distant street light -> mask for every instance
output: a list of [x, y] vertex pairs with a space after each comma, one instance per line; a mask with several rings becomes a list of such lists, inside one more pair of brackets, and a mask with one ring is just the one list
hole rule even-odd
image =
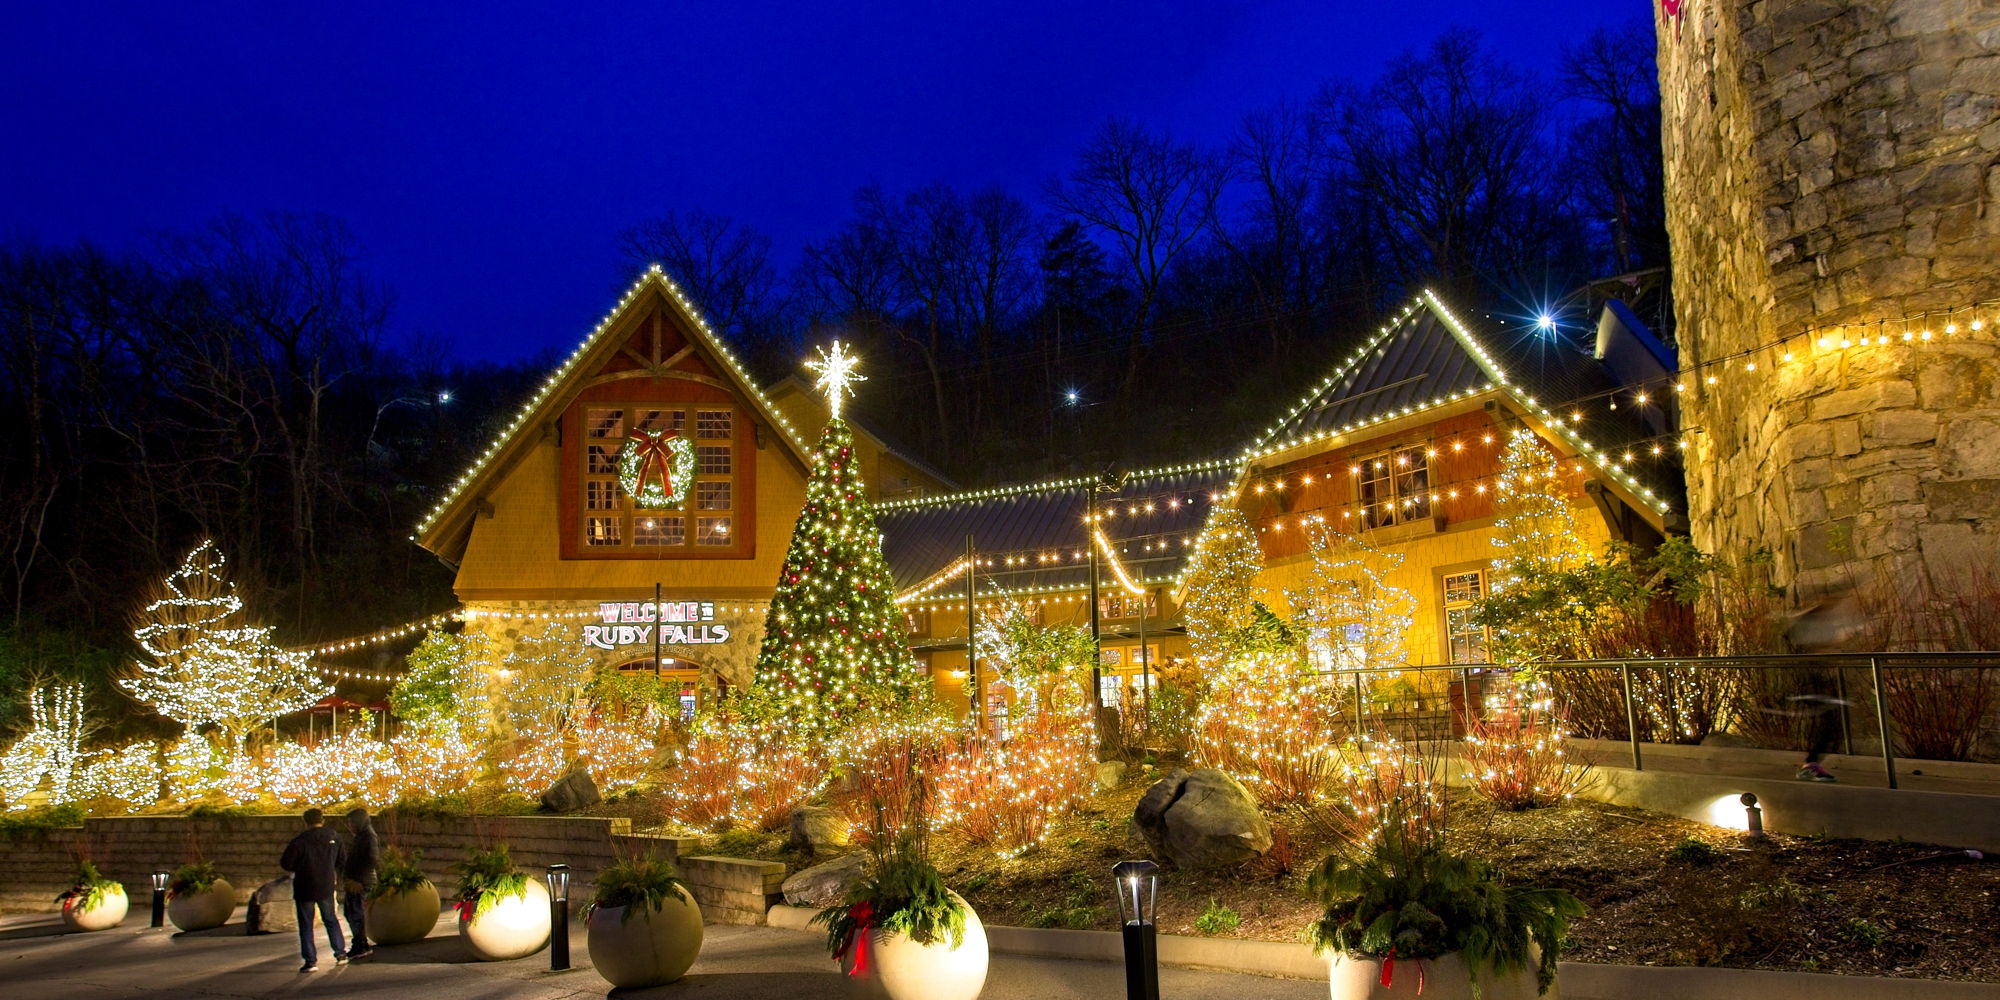
[[1080, 402], [1080, 394], [1077, 389], [1072, 388], [1065, 391], [1065, 399], [1068, 404], [1074, 405]]

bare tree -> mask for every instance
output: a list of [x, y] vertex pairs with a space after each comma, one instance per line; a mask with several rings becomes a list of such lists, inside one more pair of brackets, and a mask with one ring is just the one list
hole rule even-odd
[[1572, 129], [1566, 161], [1579, 175], [1580, 198], [1594, 222], [1608, 231], [1614, 266], [1622, 273], [1665, 263], [1667, 258], [1659, 88], [1653, 56], [1656, 35], [1649, 23], [1635, 23], [1619, 29], [1598, 28], [1581, 43], [1563, 49], [1560, 78], [1568, 95], [1590, 107], [1592, 116]]
[[768, 236], [730, 218], [697, 211], [669, 212], [621, 232], [619, 242], [626, 262], [638, 268], [657, 262], [698, 304], [713, 327], [746, 342], [759, 335], [774, 304], [775, 273], [770, 262], [771, 242]]
[[1113, 240], [1135, 291], [1134, 309], [1127, 321], [1126, 363], [1119, 394], [1122, 405], [1130, 402], [1149, 330], [1165, 281], [1175, 262], [1210, 224], [1227, 174], [1216, 157], [1125, 120], [1113, 119], [1105, 124], [1083, 153], [1067, 184], [1051, 184], [1048, 198], [1059, 212], [1074, 217]]
[[1469, 290], [1481, 281], [1498, 281], [1524, 264], [1545, 258], [1561, 224], [1562, 207], [1553, 154], [1543, 143], [1550, 100], [1524, 76], [1483, 56], [1473, 34], [1456, 30], [1439, 37], [1425, 52], [1400, 55], [1370, 88], [1329, 87], [1318, 101], [1322, 119], [1361, 199], [1373, 207], [1382, 240], [1400, 277], [1407, 282], [1434, 281], [1447, 287]]

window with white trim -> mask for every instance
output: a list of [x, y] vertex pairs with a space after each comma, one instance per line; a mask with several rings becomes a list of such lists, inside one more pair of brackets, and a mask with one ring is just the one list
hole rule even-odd
[[587, 548], [595, 552], [620, 549], [658, 554], [667, 549], [720, 548], [737, 544], [732, 532], [739, 493], [734, 487], [733, 438], [736, 411], [724, 407], [693, 410], [697, 435], [695, 476], [683, 509], [649, 510], [637, 507], [620, 482], [619, 454], [635, 433], [682, 435], [688, 430], [689, 410], [681, 407], [633, 404], [585, 407], [582, 422], [582, 470], [577, 527]]
[[1491, 663], [1489, 629], [1472, 621], [1477, 602], [1485, 595], [1485, 575], [1483, 570], [1471, 570], [1443, 576], [1443, 605], [1449, 663]]
[[1422, 446], [1393, 449], [1370, 456], [1357, 462], [1356, 498], [1361, 507], [1362, 528], [1373, 528], [1427, 519], [1432, 516], [1428, 454]]

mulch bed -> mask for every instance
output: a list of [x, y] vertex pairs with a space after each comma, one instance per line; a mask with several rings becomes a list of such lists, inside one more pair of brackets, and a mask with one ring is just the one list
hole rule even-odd
[[[1454, 795], [1451, 818], [1453, 843], [1495, 862], [1513, 883], [1565, 888], [1585, 900], [1591, 911], [1574, 925], [1566, 960], [1633, 965], [1695, 965], [1953, 980], [2000, 981], [2000, 865], [1929, 845], [1773, 835], [1763, 840], [1678, 818], [1589, 802], [1523, 812], [1496, 811], [1468, 793]], [[1109, 869], [1121, 859], [1146, 856], [1144, 844], [1126, 827], [1133, 807], [1152, 777], [1141, 773], [1056, 825], [1042, 844], [1011, 860], [945, 835], [936, 838], [935, 859], [946, 878], [991, 924], [1113, 930], [1119, 925]], [[1295, 817], [1280, 817], [1274, 852], [1244, 867], [1220, 872], [1163, 872], [1157, 917], [1161, 932], [1297, 941], [1315, 913], [1303, 894], [1306, 877], [1324, 852], [1325, 836]], [[710, 843], [739, 855], [783, 859], [796, 868], [818, 861], [784, 851], [781, 837], [735, 833]]]

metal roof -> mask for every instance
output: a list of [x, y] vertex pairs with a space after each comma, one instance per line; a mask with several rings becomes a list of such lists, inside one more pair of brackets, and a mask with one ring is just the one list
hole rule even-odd
[[[1070, 589], [1088, 586], [1090, 536], [1085, 522], [1091, 487], [1073, 482], [1001, 495], [891, 506], [877, 510], [886, 560], [900, 590], [919, 585], [964, 557], [968, 534], [982, 556], [977, 578], [980, 590]], [[1181, 571], [1217, 497], [1229, 490], [1237, 469], [1231, 464], [1191, 471], [1134, 474], [1120, 487], [1097, 494], [1106, 537], [1127, 572], [1136, 580], [1169, 580]], [[956, 593], [949, 585], [941, 593]]]

